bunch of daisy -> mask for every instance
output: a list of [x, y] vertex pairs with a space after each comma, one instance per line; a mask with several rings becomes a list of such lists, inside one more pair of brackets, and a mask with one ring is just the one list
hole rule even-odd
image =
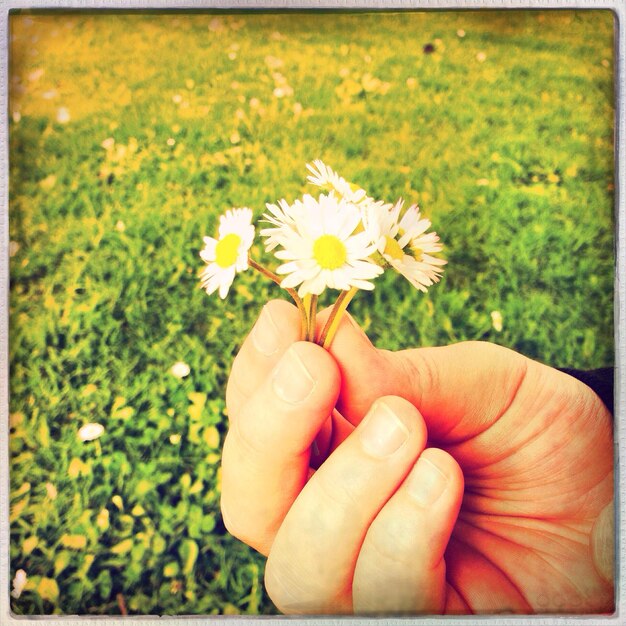
[[[210, 294], [218, 291], [221, 298], [225, 298], [237, 274], [251, 267], [288, 291], [300, 311], [302, 323], [302, 338], [329, 347], [344, 312], [359, 289], [374, 290], [373, 280], [387, 270], [394, 270], [406, 278], [411, 285], [424, 292], [440, 279], [446, 261], [436, 256], [443, 247], [436, 232], [428, 232], [432, 222], [422, 216], [417, 204], [405, 208], [402, 198], [392, 205], [370, 197], [365, 190], [345, 180], [319, 159], [306, 166], [309, 172], [308, 181], [321, 189], [317, 197], [307, 194], [290, 204], [284, 199], [275, 204], [268, 204], [262, 220], [266, 226], [260, 229], [260, 236], [264, 238], [266, 252], [273, 254], [279, 262], [274, 272], [253, 259], [249, 253], [255, 237], [252, 211], [248, 208], [231, 209], [220, 217], [217, 238], [204, 237], [205, 248], [199, 254], [206, 264], [201, 274], [202, 287]], [[318, 298], [326, 289], [337, 290], [338, 295], [327, 322], [317, 338], [315, 322]]]

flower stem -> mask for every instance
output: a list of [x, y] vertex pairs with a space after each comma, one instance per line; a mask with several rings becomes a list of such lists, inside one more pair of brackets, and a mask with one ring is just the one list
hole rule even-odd
[[310, 317], [312, 294], [308, 293], [304, 295], [302, 300], [305, 313], [304, 328], [304, 334], [303, 336], [305, 341], [309, 341]]
[[308, 341], [315, 342], [316, 326], [316, 320], [317, 306], [318, 296], [313, 294], [310, 300], [310, 304], [308, 316]]
[[340, 323], [342, 315], [346, 310], [350, 302], [359, 289], [354, 287], [347, 291], [342, 291], [335, 303], [328, 319], [324, 327], [317, 343], [322, 346], [327, 350], [329, 349]]
[[274, 282], [280, 286], [281, 281], [280, 277], [263, 266], [258, 263], [253, 259], [249, 255], [248, 260], [249, 265]]
[[[307, 312], [302, 300], [294, 289], [290, 288], [284, 288], [292, 298], [300, 313], [301, 319], [301, 337], [305, 340], [308, 330], [308, 321]], [[258, 271], [263, 275], [271, 280], [279, 286], [281, 286], [281, 278], [276, 274], [258, 263], [248, 255], [248, 262], [250, 266]]]

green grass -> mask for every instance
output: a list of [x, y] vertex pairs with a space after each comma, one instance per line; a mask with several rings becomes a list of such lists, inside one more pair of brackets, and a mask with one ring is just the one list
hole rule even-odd
[[[395, 276], [384, 276], [372, 294], [359, 294], [350, 309], [378, 345], [391, 349], [481, 339], [503, 344], [551, 365], [590, 368], [613, 363], [613, 21], [610, 12], [445, 12], [384, 14], [88, 15], [13, 16], [11, 23], [10, 118], [10, 263], [11, 576], [21, 567], [29, 576], [28, 588], [11, 605], [16, 613], [116, 614], [122, 597], [130, 613], [267, 613], [275, 610], [262, 590], [263, 559], [226, 533], [219, 512], [219, 454], [226, 428], [224, 389], [231, 362], [264, 301], [285, 295], [250, 272], [240, 276], [225, 303], [198, 289], [202, 235], [213, 235], [218, 214], [233, 206], [250, 206], [259, 217], [266, 203], [314, 191], [305, 185], [305, 163], [319, 157], [375, 197], [419, 203], [444, 241], [449, 262], [442, 282], [423, 295]], [[76, 433], [87, 422], [100, 422], [107, 430], [97, 442], [80, 443]], [[169, 372], [176, 361], [189, 363], [191, 374], [181, 382]], [[493, 329], [491, 311], [502, 312], [503, 330]], [[56, 121], [61, 107], [69, 112], [69, 122]]]

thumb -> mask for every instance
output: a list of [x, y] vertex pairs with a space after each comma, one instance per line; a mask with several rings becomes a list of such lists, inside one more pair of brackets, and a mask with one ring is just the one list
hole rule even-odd
[[[363, 332], [349, 315], [345, 314], [330, 349], [340, 369], [342, 382], [337, 407], [343, 416], [353, 424], [358, 424], [377, 398], [388, 395], [400, 396], [412, 403], [421, 413], [427, 426], [430, 440], [448, 444], [469, 438], [485, 430], [501, 416], [514, 399], [523, 381], [530, 371], [538, 379], [557, 372], [514, 351], [492, 343], [472, 341], [445, 346], [411, 349], [395, 352], [375, 348]], [[319, 317], [323, 320], [328, 312], [324, 311]]]
[[512, 404], [525, 380], [533, 378], [532, 388], [538, 389], [540, 380], [549, 380], [551, 375], [559, 375], [555, 370], [531, 360], [512, 350], [489, 342], [469, 341], [442, 347], [432, 347], [406, 350], [388, 354], [387, 359], [394, 376], [387, 382], [395, 386], [394, 393], [401, 395], [417, 407], [424, 417], [431, 440], [448, 444], [466, 440], [483, 432], [499, 419]]
[[353, 582], [353, 604], [355, 613], [426, 613], [433, 614], [442, 613], [446, 606], [446, 584], [444, 554], [457, 518], [463, 492], [463, 476], [458, 465], [450, 455], [440, 449], [430, 448], [423, 452], [406, 479], [380, 512], [369, 528], [359, 555]]
[[614, 501], [612, 500], [600, 513], [593, 526], [591, 534], [591, 547], [594, 566], [603, 579], [613, 585], [614, 575]]

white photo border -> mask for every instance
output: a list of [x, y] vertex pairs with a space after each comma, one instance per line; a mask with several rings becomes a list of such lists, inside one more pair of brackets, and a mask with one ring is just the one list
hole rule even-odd
[[[178, 626], [182, 624], [261, 624], [268, 626], [286, 622], [324, 626], [356, 626], [363, 623], [390, 626], [411, 624], [430, 625], [450, 624], [500, 626], [540, 625], [545, 626], [606, 626], [626, 623], [626, 588], [624, 584], [626, 561], [626, 548], [623, 542], [626, 516], [626, 475], [619, 453], [626, 443], [623, 421], [626, 417], [626, 378], [624, 374], [626, 345], [626, 261], [624, 250], [626, 243], [626, 193], [624, 129], [626, 125], [626, 108], [624, 99], [626, 50], [625, 37], [626, 3], [621, 0], [287, 0], [46, 0], [0, 0], [0, 160], [0, 514], [0, 625], [40, 626], [43, 621], [63, 626], [89, 625], [96, 621], [106, 620], [108, 626]], [[195, 11], [202, 10], [316, 10], [322, 9], [387, 11], [394, 10], [461, 10], [484, 9], [494, 10], [603, 9], [612, 11], [615, 17], [614, 91], [615, 103], [615, 296], [614, 317], [615, 339], [615, 572], [615, 613], [611, 615], [464, 616], [367, 618], [359, 617], [223, 616], [68, 616], [64, 615], [18, 616], [10, 611], [9, 442], [9, 239], [8, 217], [9, 201], [8, 122], [9, 50], [9, 12], [30, 9], [34, 11], [51, 10]]]

